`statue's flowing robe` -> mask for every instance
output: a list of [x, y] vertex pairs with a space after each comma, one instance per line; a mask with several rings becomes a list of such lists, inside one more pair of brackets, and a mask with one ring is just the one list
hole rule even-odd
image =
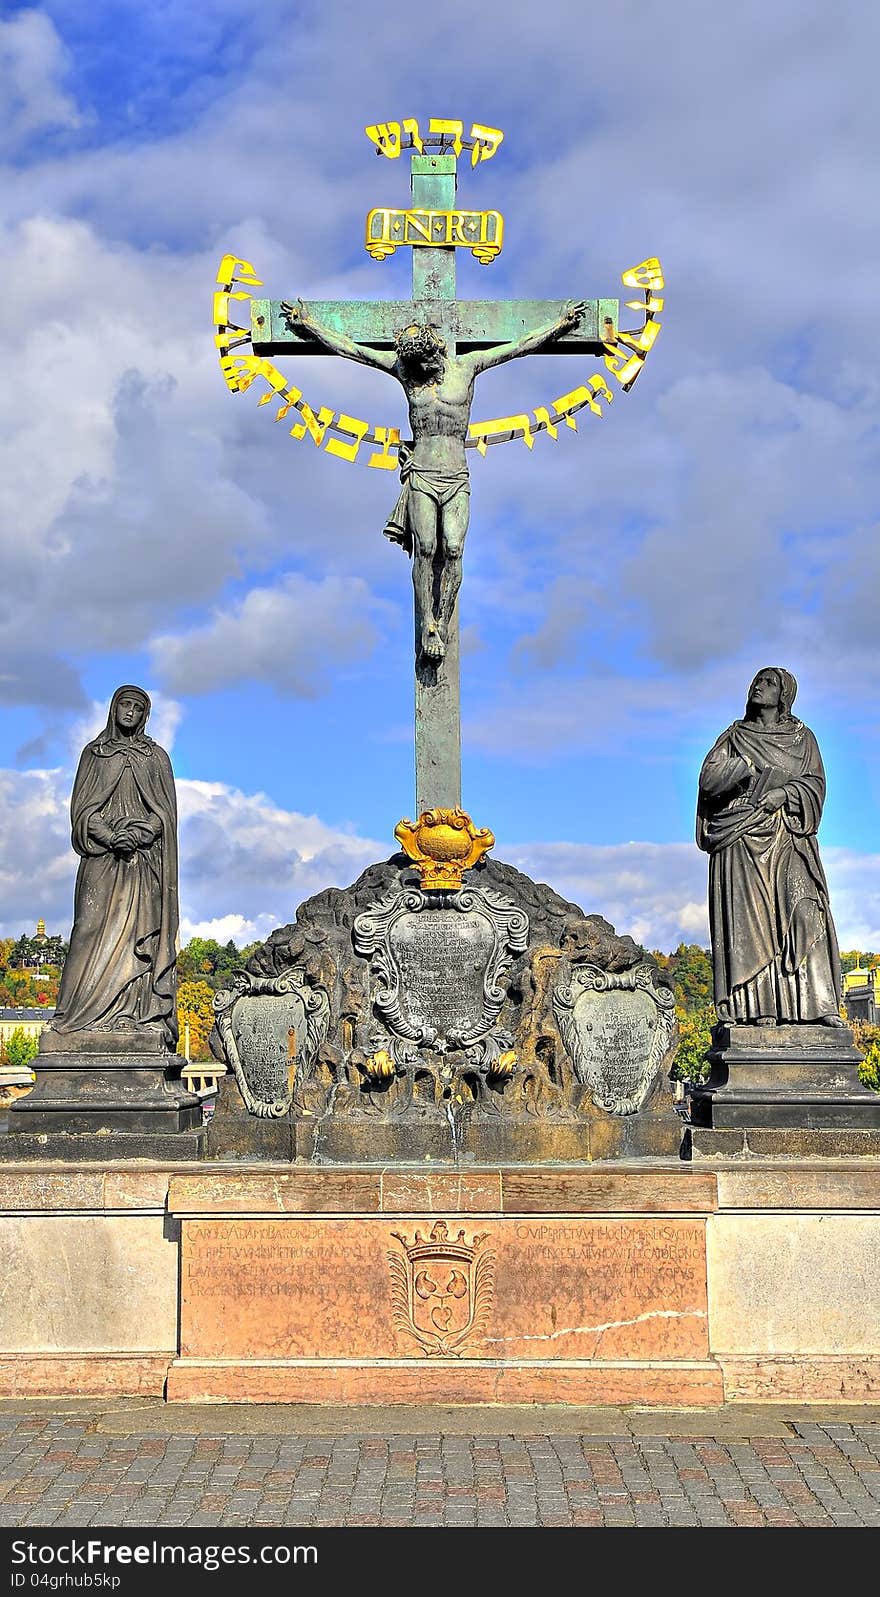
[[[839, 1012], [839, 954], [816, 837], [825, 797], [825, 775], [815, 735], [800, 721], [791, 716], [768, 729], [753, 721], [738, 720], [723, 733], [705, 759], [700, 776], [697, 821], [697, 845], [710, 855], [709, 900], [716, 1011], [722, 1020], [744, 1023], [766, 1016], [782, 1022], [812, 1021]], [[785, 806], [769, 813], [760, 807], [761, 796], [772, 788], [784, 788]]]
[[[71, 801], [72, 845], [81, 858], [75, 889], [74, 924], [51, 1030], [55, 1032], [159, 1026], [169, 1049], [176, 1047], [176, 944], [178, 925], [177, 813], [174, 780], [168, 755], [143, 734], [132, 738], [96, 738], [82, 753]], [[139, 838], [146, 844], [122, 857], [95, 838], [90, 826], [95, 818], [109, 826], [123, 818], [137, 824]]]

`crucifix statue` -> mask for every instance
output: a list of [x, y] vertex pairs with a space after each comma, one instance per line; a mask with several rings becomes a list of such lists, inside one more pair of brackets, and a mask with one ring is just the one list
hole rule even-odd
[[[597, 396], [613, 397], [603, 376], [544, 407], [496, 422], [471, 423], [475, 378], [486, 369], [530, 353], [600, 356], [624, 389], [630, 387], [660, 327], [654, 315], [664, 307], [653, 291], [663, 287], [658, 261], [650, 260], [624, 274], [623, 283], [645, 290], [645, 325], [635, 335], [618, 331], [618, 299], [467, 301], [456, 298], [456, 248], [465, 247], [484, 265], [502, 248], [503, 220], [498, 213], [455, 210], [458, 156], [470, 147], [474, 166], [495, 154], [504, 134], [475, 123], [468, 143], [461, 123], [432, 119], [425, 139], [414, 119], [402, 124], [410, 139], [412, 208], [372, 210], [367, 218], [366, 249], [379, 260], [406, 246], [412, 247], [412, 298], [405, 301], [319, 301], [252, 299], [250, 331], [230, 322], [229, 300], [252, 298], [248, 292], [231, 292], [235, 283], [259, 284], [247, 262], [225, 256], [218, 280], [216, 341], [228, 386], [240, 391], [259, 375], [270, 384], [260, 403], [282, 399], [279, 419], [295, 406], [300, 416], [290, 433], [353, 461], [362, 442], [382, 442], [383, 449], [368, 464], [400, 469], [401, 490], [384, 532], [412, 555], [415, 608], [416, 812], [461, 805], [458, 601], [471, 492], [465, 450], [521, 436], [531, 448], [535, 430], [556, 436], [559, 423], [574, 427], [573, 412], [585, 405], [600, 415]], [[412, 439], [401, 442], [396, 428], [368, 429], [368, 424], [322, 407], [317, 415], [271, 363], [271, 356], [335, 354], [392, 374], [406, 391]], [[405, 149], [397, 122], [366, 129], [380, 154], [395, 158]], [[234, 357], [229, 351], [249, 341], [254, 354]]]
[[579, 324], [587, 304], [570, 302], [556, 318], [512, 341], [452, 356], [436, 326], [430, 322], [414, 323], [396, 332], [394, 352], [371, 348], [318, 322], [299, 300], [296, 306], [281, 302], [290, 322], [312, 336], [329, 351], [390, 373], [399, 381], [407, 397], [413, 443], [400, 447], [402, 491], [385, 527], [385, 534], [406, 549], [413, 561], [417, 659], [437, 665], [445, 655], [460, 586], [462, 558], [469, 517], [470, 484], [465, 450], [476, 377], [487, 369], [536, 351]]

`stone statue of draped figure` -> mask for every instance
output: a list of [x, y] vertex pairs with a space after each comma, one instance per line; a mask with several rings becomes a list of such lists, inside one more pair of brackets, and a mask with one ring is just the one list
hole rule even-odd
[[176, 993], [176, 947], [178, 923], [177, 817], [174, 780], [168, 754], [143, 732], [152, 705], [145, 690], [127, 684], [114, 692], [105, 728], [82, 752], [71, 800], [72, 846], [80, 858], [75, 890], [74, 922], [51, 1031], [61, 1037], [71, 1033], [71, 1045], [85, 1033], [131, 1034], [132, 1048], [147, 1044], [174, 1051], [177, 1040]]
[[842, 1027], [838, 946], [816, 837], [825, 798], [825, 772], [813, 732], [791, 713], [797, 685], [791, 673], [777, 666], [761, 669], [750, 686], [745, 715], [723, 731], [703, 763], [699, 781], [697, 843], [709, 856], [709, 902], [716, 1010], [720, 1021], [768, 1026], [802, 1021]]

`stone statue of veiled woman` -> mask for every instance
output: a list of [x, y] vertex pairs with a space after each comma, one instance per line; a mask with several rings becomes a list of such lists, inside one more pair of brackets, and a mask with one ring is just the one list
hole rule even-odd
[[152, 704], [143, 689], [128, 685], [114, 692], [105, 729], [83, 749], [71, 799], [72, 845], [80, 859], [75, 891], [74, 923], [51, 1031], [60, 1035], [109, 1032], [132, 1035], [132, 1046], [176, 1048], [176, 943], [178, 922], [177, 819], [174, 781], [168, 754], [143, 732]]
[[815, 736], [791, 711], [798, 684], [783, 668], [769, 667], [759, 671], [750, 686], [745, 716], [724, 730], [703, 763], [699, 781], [697, 844], [710, 855], [709, 900], [716, 1010], [721, 1021], [765, 1025], [805, 1022], [844, 1026], [839, 1013], [839, 955], [816, 835], [825, 798], [825, 775]]

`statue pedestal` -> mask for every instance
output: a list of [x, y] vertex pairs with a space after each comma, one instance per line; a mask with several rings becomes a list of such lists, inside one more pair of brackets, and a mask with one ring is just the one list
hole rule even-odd
[[40, 1052], [34, 1062], [37, 1080], [33, 1091], [10, 1107], [2, 1157], [17, 1160], [38, 1156], [65, 1160], [137, 1158], [190, 1159], [201, 1156], [203, 1137], [201, 1101], [170, 1073], [178, 1069], [177, 1057], [168, 1053], [159, 1035], [146, 1032], [136, 1034], [102, 1032], [54, 1033], [47, 1029], [41, 1036]]
[[694, 1088], [690, 1100], [690, 1150], [693, 1156], [754, 1154], [790, 1156], [880, 1154], [880, 1097], [861, 1084], [857, 1070], [862, 1057], [849, 1029], [813, 1024], [790, 1024], [771, 1027], [721, 1024], [716, 1028], [710, 1058], [712, 1069], [707, 1081]]

